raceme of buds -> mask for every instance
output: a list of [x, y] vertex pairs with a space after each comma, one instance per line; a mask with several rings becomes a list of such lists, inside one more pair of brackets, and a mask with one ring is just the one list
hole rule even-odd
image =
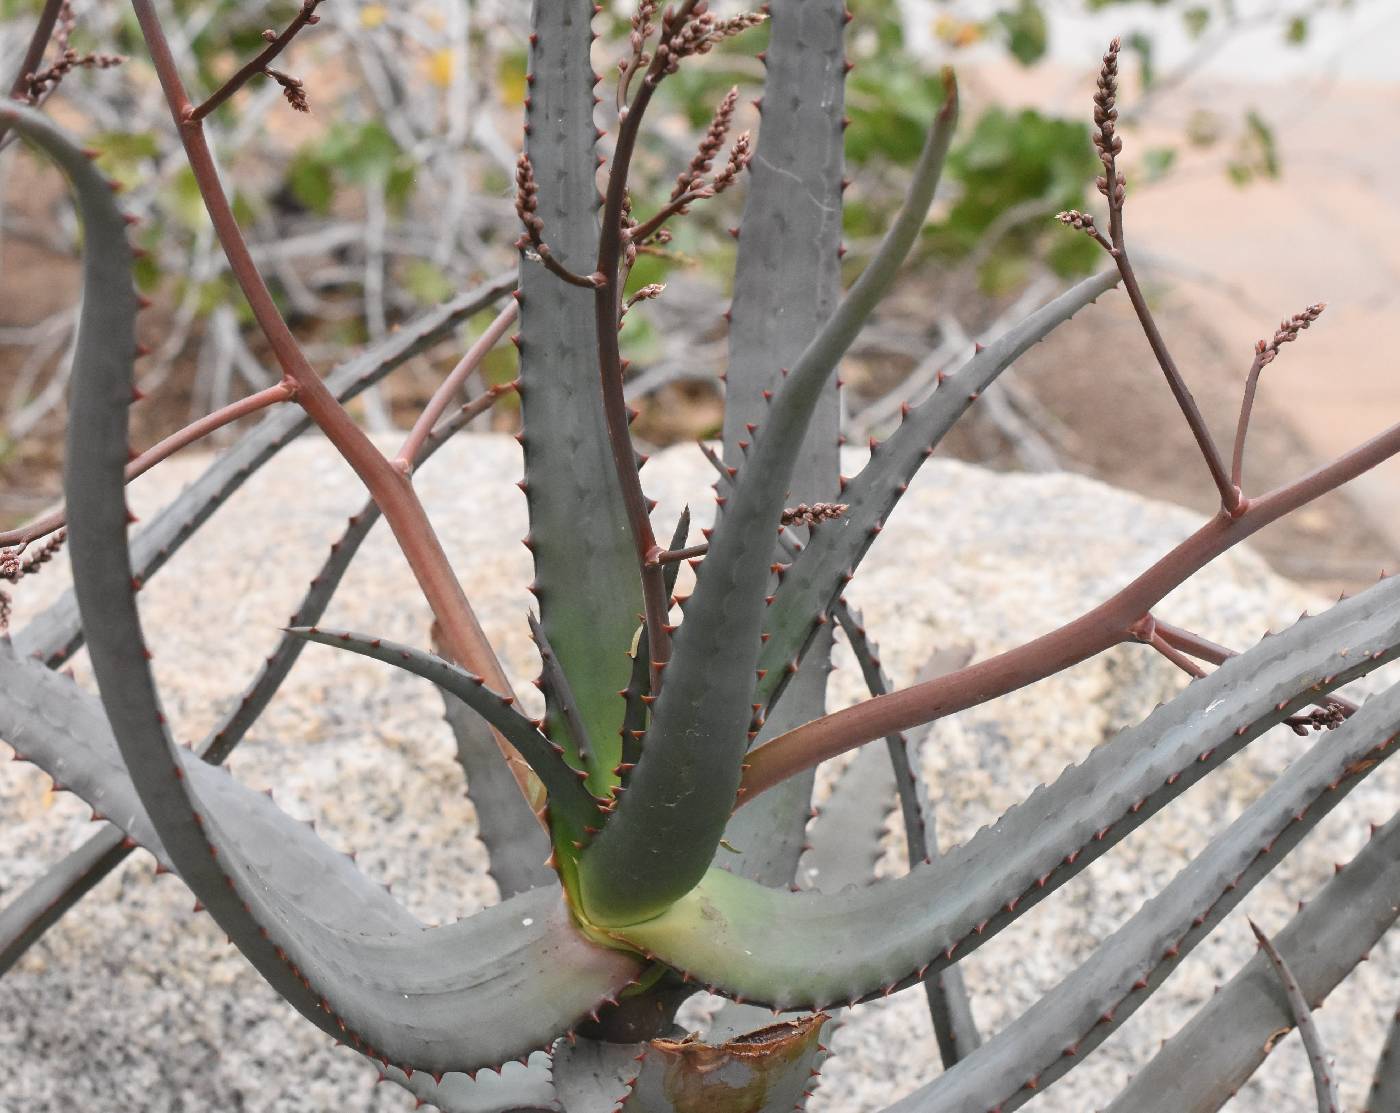
[[695, 16], [658, 50], [658, 54], [665, 53], [664, 73], [676, 73], [683, 58], [706, 54], [718, 43], [764, 22], [768, 18], [764, 13], [746, 13], [726, 19], [720, 19], [709, 12]]
[[745, 131], [736, 140], [731, 150], [726, 167], [715, 177], [712, 183], [713, 192], [718, 195], [727, 189], [736, 181], [739, 174], [748, 166], [753, 154], [751, 134]]
[[288, 103], [296, 111], [305, 113], [309, 112], [309, 102], [304, 87], [304, 81], [282, 72], [267, 67], [263, 72], [279, 84]]
[[813, 526], [823, 521], [833, 520], [841, 517], [848, 508], [847, 504], [822, 503], [804, 504], [784, 510], [781, 521], [784, 526], [799, 524]]
[[673, 201], [698, 188], [721, 150], [731, 124], [738, 98], [738, 86], [731, 89], [722, 100], [690, 164], [677, 178], [671, 197]]
[[543, 221], [537, 214], [539, 188], [529, 156], [523, 152], [518, 159], [516, 171], [517, 194], [516, 199], [516, 211], [529, 239], [532, 243], [539, 244], [543, 236]]
[[1096, 230], [1094, 218], [1091, 214], [1084, 213], [1077, 210], [1067, 210], [1057, 214], [1056, 219], [1062, 223], [1073, 228], [1091, 233]]
[[1270, 341], [1261, 340], [1256, 343], [1256, 358], [1260, 366], [1265, 366], [1276, 359], [1280, 345], [1296, 340], [1302, 330], [1309, 328], [1312, 322], [1318, 319], [1326, 307], [1325, 303], [1317, 303], [1307, 307], [1304, 311], [1282, 322]]
[[627, 303], [629, 307], [643, 301], [655, 300], [663, 294], [666, 288], [665, 284], [659, 283], [653, 283], [642, 286], [630, 298]]
[[1109, 198], [1112, 204], [1122, 205], [1124, 190], [1121, 178], [1116, 173], [1115, 158], [1122, 150], [1122, 139], [1116, 135], [1118, 76], [1118, 58], [1121, 40], [1114, 38], [1104, 56], [1094, 98], [1094, 143], [1106, 173], [1095, 182], [1101, 193], [1109, 197], [1109, 182], [1114, 182], [1113, 196]]

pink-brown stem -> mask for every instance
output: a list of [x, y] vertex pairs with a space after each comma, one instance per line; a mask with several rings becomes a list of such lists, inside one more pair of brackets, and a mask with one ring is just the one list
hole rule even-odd
[[[28, 78], [39, 69], [51, 39], [65, 0], [46, 0], [18, 70], [11, 84], [10, 95], [12, 99], [25, 100], [29, 86]], [[0, 149], [7, 145], [10, 138], [8, 125], [0, 124]]]
[[[295, 399], [296, 385], [289, 379], [226, 406], [171, 434], [130, 461], [125, 468], [125, 481], [130, 482], [177, 452], [235, 421], [275, 404]], [[61, 528], [66, 524], [66, 509], [60, 509], [22, 527], [0, 534], [0, 546], [24, 546]]]
[[274, 38], [258, 55], [243, 66], [217, 90], [198, 106], [188, 108], [189, 119], [193, 121], [202, 120], [228, 100], [253, 78], [263, 72], [267, 67], [291, 42], [303, 28], [318, 21], [315, 10], [323, 0], [305, 0], [297, 15], [283, 32]]
[[1256, 353], [1247, 377], [1237, 427], [1232, 460], [1231, 481], [1234, 488], [1243, 491], [1242, 478], [1246, 437], [1252, 414], [1259, 379], [1264, 363], [1261, 353]]
[[1123, 285], [1155, 357], [1192, 432], [1220, 495], [1222, 508], [1236, 514], [1243, 504], [1239, 488], [1226, 473], [1222, 458], [1198, 405], [1178, 369], [1146, 301], [1123, 243], [1120, 219], [1116, 221], [1118, 236], [1112, 253], [1123, 281]]
[[[1105, 172], [1096, 183], [1107, 201], [1110, 217], [1109, 250], [1119, 269], [1124, 287], [1155, 357], [1185, 417], [1219, 493], [1222, 507], [1227, 513], [1240, 514], [1244, 505], [1239, 489], [1231, 483], [1222, 458], [1197, 404], [1174, 361], [1140, 287], [1126, 249], [1123, 217], [1125, 185], [1117, 166], [1116, 157], [1122, 148], [1122, 140], [1117, 134], [1118, 59], [1121, 46], [1120, 39], [1114, 38], [1104, 58], [1094, 102], [1094, 142]], [[1090, 220], [1077, 213], [1066, 213], [1067, 222], [1088, 231], [1103, 244], [1103, 238]]]
[[64, 0], [46, 0], [18, 71], [11, 85], [10, 94], [12, 98], [22, 99], [28, 88], [28, 77], [39, 69], [52, 36], [59, 16], [63, 8]]
[[[622, 310], [620, 271], [624, 233], [623, 224], [629, 170], [643, 117], [665, 69], [663, 55], [668, 32], [665, 25], [652, 63], [620, 125], [606, 191], [596, 269], [603, 281], [595, 291], [595, 317], [604, 413], [613, 459], [641, 573], [653, 696], [660, 690], [662, 671], [670, 655], [669, 607], [663, 567], [653, 559], [661, 550], [652, 529], [647, 502], [641, 485], [637, 456], [629, 434], [630, 418], [623, 390], [623, 369], [617, 328]], [[695, 0], [683, 0], [669, 28], [680, 28], [695, 5]]]
[[673, 200], [647, 220], [627, 232], [626, 238], [630, 243], [640, 244], [644, 243], [665, 225], [671, 218], [684, 212], [690, 205], [713, 195], [712, 191], [690, 191]]
[[[513, 298], [472, 345], [436, 390], [415, 423], [394, 461], [395, 466], [406, 473], [411, 472], [413, 461], [439, 419], [470, 376], [500, 341], [519, 316], [519, 302]], [[507, 389], [502, 389], [492, 399]]]
[[[1190, 631], [1156, 619], [1157, 632], [1162, 639], [1174, 648], [1211, 664], [1221, 665], [1238, 653]], [[1337, 707], [1349, 715], [1358, 710], [1360, 705], [1337, 694], [1328, 694], [1314, 701], [1318, 707]]]
[[1061, 671], [1135, 636], [1134, 629], [1160, 600], [1211, 561], [1257, 531], [1400, 453], [1399, 423], [1354, 450], [1293, 483], [1248, 502], [1243, 511], [1235, 515], [1222, 511], [1116, 594], [1078, 618], [1030, 642], [947, 675], [861, 703], [810, 722], [772, 740], [749, 755], [736, 806], [740, 806], [789, 777], [858, 746], [989, 701]]
[[[514, 690], [475, 615], [408, 477], [377, 450], [311, 367], [280, 314], [253, 260], [222, 186], [200, 121], [191, 117], [191, 104], [151, 0], [132, 1], [200, 193], [232, 272], [285, 375], [297, 385], [297, 401], [355, 471], [384, 515], [439, 625], [444, 648], [459, 664], [484, 677], [496, 691], [509, 695]], [[521, 780], [518, 756], [498, 733], [495, 739]], [[532, 784], [522, 783], [521, 788], [533, 805], [539, 798]]]
[[1207, 675], [1205, 669], [1189, 657], [1172, 646], [1157, 629], [1151, 631], [1144, 641], [1165, 659], [1179, 669], [1195, 679], [1201, 679]]
[[652, 558], [652, 562], [659, 565], [663, 565], [701, 557], [708, 553], [709, 543], [703, 543], [680, 550], [668, 550], [656, 553]]

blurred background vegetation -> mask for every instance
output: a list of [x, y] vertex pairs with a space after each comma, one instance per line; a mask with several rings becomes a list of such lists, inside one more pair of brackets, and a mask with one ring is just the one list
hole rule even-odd
[[[292, 112], [274, 81], [256, 81], [208, 120], [209, 135], [257, 257], [312, 359], [325, 368], [450, 295], [514, 265], [513, 173], [525, 80], [528, 5], [518, 0], [328, 0], [279, 65], [305, 81], [311, 113]], [[969, 85], [959, 141], [922, 247], [924, 262], [851, 357], [846, 404], [852, 434], [882, 433], [899, 408], [1005, 316], [1048, 300], [1063, 282], [1101, 263], [1089, 237], [1064, 234], [1048, 217], [1062, 208], [1089, 207], [1097, 165], [1089, 142], [1087, 98], [1072, 116], [1003, 104], [976, 82]], [[898, 203], [905, 175], [942, 96], [939, 67], [1033, 74], [1051, 61], [1058, 28], [1110, 9], [1125, 38], [1128, 130], [1245, 30], [1302, 48], [1317, 17], [1345, 15], [1367, 0], [852, 0], [848, 113], [847, 266], [856, 271]], [[73, 0], [75, 49], [122, 52], [128, 60], [116, 69], [74, 71], [44, 109], [85, 138], [140, 217], [141, 285], [155, 303], [141, 325], [153, 354], [142, 363], [137, 433], [145, 442], [275, 379], [262, 344], [224, 267], [127, 5]], [[13, 144], [0, 157], [0, 526], [31, 514], [54, 497], [80, 234], [58, 181]], [[629, 317], [624, 341], [634, 369], [629, 391], [644, 410], [638, 435], [659, 444], [716, 430], [733, 246], [742, 200], [732, 195], [694, 208], [665, 253], [640, 259], [631, 284], [666, 282], [666, 297]], [[661, 204], [720, 98], [734, 84], [747, 94], [739, 128], [759, 125], [747, 102], [761, 87], [762, 28], [667, 81], [635, 173], [637, 212]], [[1179, 125], [1129, 143], [1134, 186], [1171, 178], [1184, 151], [1212, 151], [1214, 172], [1241, 188], [1286, 173], [1270, 119], [1253, 108], [1194, 109]], [[299, 6], [292, 0], [162, 0], [167, 25], [196, 98], [261, 48], [264, 28], [283, 28]], [[1058, 422], [1011, 378], [988, 412], [995, 440], [963, 449], [1014, 466], [1046, 466], [1055, 460]], [[362, 419], [374, 430], [408, 422], [457, 351], [430, 352], [363, 399]], [[0, 0], [0, 74], [8, 83], [24, 50], [41, 0]], [[633, 0], [607, 3], [594, 62], [610, 87]], [[1073, 43], [1077, 77], [1088, 89], [1103, 43]], [[513, 376], [514, 349], [503, 344], [485, 368], [494, 381]], [[1188, 45], [1164, 68], [1158, 47], [1163, 33]], [[603, 95], [599, 126], [611, 126], [611, 96]], [[509, 425], [509, 406], [489, 420]]]

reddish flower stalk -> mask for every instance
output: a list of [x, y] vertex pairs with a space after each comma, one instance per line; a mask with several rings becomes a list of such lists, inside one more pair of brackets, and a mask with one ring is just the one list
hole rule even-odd
[[671, 197], [672, 202], [704, 185], [704, 180], [722, 148], [732, 121], [738, 98], [738, 86], [733, 86], [721, 101], [688, 167], [678, 175]]
[[1110, 233], [1107, 240], [1094, 224], [1093, 218], [1074, 209], [1058, 215], [1057, 219], [1094, 237], [1113, 256], [1142, 330], [1197, 443], [1220, 496], [1222, 508], [1229, 513], [1240, 514], [1246, 503], [1226, 472], [1224, 461], [1194, 398], [1175, 363], [1138, 282], [1125, 246], [1123, 215], [1126, 187], [1115, 161], [1124, 146], [1116, 131], [1120, 39], [1114, 38], [1104, 56], [1094, 99], [1094, 144], [1105, 172], [1095, 181], [1099, 192], [1106, 198], [1110, 216]]
[[1282, 322], [1270, 342], [1260, 339], [1256, 344], [1254, 358], [1247, 377], [1237, 429], [1232, 462], [1232, 482], [1235, 487], [1242, 490], [1242, 478], [1245, 444], [1260, 375], [1263, 369], [1277, 357], [1280, 345], [1293, 341], [1319, 317], [1326, 307], [1324, 303], [1317, 303], [1307, 307], [1304, 311]]
[[[1166, 643], [1175, 649], [1212, 664], [1219, 665], [1238, 654], [1188, 630], [1154, 619], [1158, 636]], [[1307, 727], [1335, 726], [1359, 709], [1359, 705], [1344, 697], [1330, 693], [1314, 701], [1322, 714], [1320, 719], [1317, 712], [1305, 717], [1296, 716], [1285, 721], [1297, 731]]]
[[[297, 401], [355, 471], [383, 513], [441, 628], [444, 646], [452, 658], [479, 675], [505, 696], [514, 691], [462, 588], [408, 477], [377, 450], [311, 367], [280, 314], [254, 262], [222, 186], [200, 121], [195, 115], [151, 0], [133, 0], [133, 4], [196, 182], [232, 272], [285, 375], [297, 384]], [[517, 756], [498, 733], [495, 740], [509, 759]], [[528, 786], [520, 785], [529, 799]]]
[[800, 726], [751, 752], [736, 806], [740, 806], [780, 782], [827, 759], [898, 730], [906, 730], [986, 702], [1062, 671], [1134, 636], [1134, 629], [1161, 599], [1218, 556], [1266, 526], [1353, 479], [1400, 452], [1400, 423], [1345, 455], [1290, 484], [1246, 503], [1241, 513], [1221, 512], [1112, 597], [1078, 618], [1030, 642], [947, 675], [855, 705]]
[[525, 231], [516, 246], [522, 250], [529, 246], [540, 261], [549, 271], [571, 285], [593, 289], [603, 284], [603, 276], [597, 273], [586, 276], [577, 274], [564, 265], [553, 253], [544, 240], [544, 221], [537, 214], [539, 189], [531, 159], [527, 153], [522, 152], [517, 162], [516, 177], [517, 186], [516, 211]]
[[[228, 100], [254, 77], [262, 73], [279, 82], [293, 107], [301, 111], [307, 111], [305, 94], [301, 82], [296, 79], [269, 69], [270, 64], [292, 41], [304, 27], [318, 23], [320, 18], [315, 12], [322, 0], [304, 0], [298, 14], [280, 35], [266, 29], [262, 35], [269, 45], [242, 67], [200, 105], [186, 109], [190, 121], [200, 121]], [[294, 99], [294, 88], [299, 99]]]
[[46, 0], [16, 76], [11, 85], [10, 94], [13, 99], [23, 99], [27, 93], [30, 75], [38, 71], [54, 33], [60, 14], [66, 6], [67, 0]]
[[653, 559], [662, 551], [651, 526], [647, 501], [641, 486], [637, 456], [629, 432], [631, 416], [623, 394], [623, 369], [617, 328], [622, 310], [620, 271], [624, 242], [624, 218], [627, 205], [627, 180], [642, 120], [659, 81], [668, 72], [669, 44], [704, 0], [685, 0], [663, 18], [660, 38], [652, 61], [620, 126], [606, 190], [596, 270], [601, 281], [595, 292], [595, 317], [603, 407], [614, 464], [640, 568], [651, 668], [651, 695], [659, 692], [662, 670], [670, 657], [669, 602], [663, 567]]
[[[496, 346], [518, 317], [520, 303], [513, 297], [482, 335], [470, 348], [438, 387], [415, 423], [394, 461], [395, 465], [407, 474], [412, 471], [412, 462], [453, 398], [484, 359]], [[515, 387], [513, 382], [498, 388], [491, 388], [487, 395], [492, 400]]]
[[[295, 399], [296, 385], [288, 378], [279, 383], [226, 406], [173, 433], [131, 460], [125, 468], [125, 479], [130, 482], [160, 462], [229, 424], [273, 405]], [[13, 530], [0, 534], [0, 545], [24, 546], [61, 528], [66, 524], [66, 510], [61, 509]]]
[[[36, 81], [39, 81], [39, 93], [50, 92], [66, 72], [78, 65], [108, 66], [122, 61], [117, 55], [92, 55], [85, 59], [73, 54], [70, 59], [67, 44], [72, 18], [69, 0], [46, 0], [24, 55], [10, 87], [11, 99], [33, 102], [38, 99], [34, 91]], [[51, 41], [57, 41], [66, 60], [61, 62], [62, 72], [55, 72], [55, 66], [43, 72], [41, 66]], [[8, 126], [0, 123], [0, 151], [9, 146]]]

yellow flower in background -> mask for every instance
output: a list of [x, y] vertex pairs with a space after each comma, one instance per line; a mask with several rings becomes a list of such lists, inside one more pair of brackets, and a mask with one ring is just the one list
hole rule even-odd
[[439, 87], [445, 88], [451, 86], [455, 70], [455, 54], [451, 48], [444, 48], [432, 53], [428, 60], [427, 66], [428, 76], [431, 82]]
[[388, 13], [387, 6], [380, 4], [372, 4], [362, 7], [360, 14], [360, 23], [365, 28], [372, 29], [380, 26], [386, 21]]
[[979, 22], [960, 19], [944, 13], [934, 21], [933, 29], [936, 36], [940, 41], [956, 49], [968, 47], [980, 41], [984, 36], [983, 26]]

